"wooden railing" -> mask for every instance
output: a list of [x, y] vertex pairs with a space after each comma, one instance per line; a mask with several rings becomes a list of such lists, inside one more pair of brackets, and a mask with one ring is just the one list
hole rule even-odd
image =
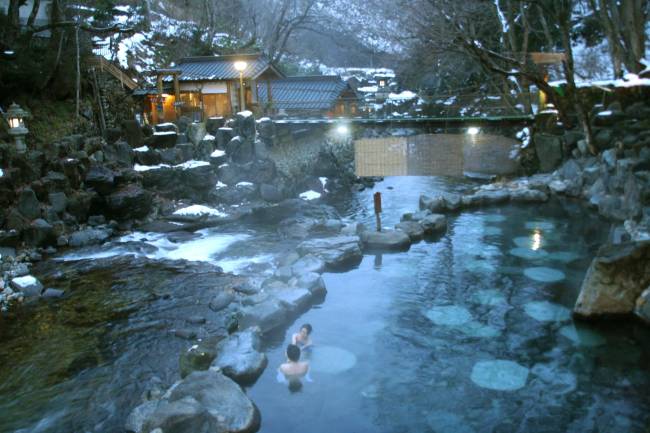
[[88, 66], [95, 67], [99, 68], [102, 71], [106, 71], [117, 79], [126, 87], [130, 90], [133, 90], [139, 86], [132, 78], [119, 68], [103, 57], [99, 56], [93, 56], [87, 60]]

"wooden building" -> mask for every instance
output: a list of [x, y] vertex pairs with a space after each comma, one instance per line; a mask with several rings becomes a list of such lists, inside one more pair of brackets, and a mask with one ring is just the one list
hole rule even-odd
[[196, 121], [215, 116], [227, 116], [241, 110], [240, 103], [240, 73], [235, 67], [235, 62], [246, 62], [246, 67], [242, 72], [244, 83], [245, 104], [247, 109], [256, 110], [258, 106], [258, 88], [265, 85], [269, 86], [271, 80], [285, 77], [262, 54], [249, 54], [245, 55], [233, 55], [190, 57], [181, 59], [175, 67], [156, 71], [157, 86], [155, 90], [142, 90], [135, 93], [144, 97], [144, 114], [149, 122], [154, 123], [174, 121], [182, 114]]

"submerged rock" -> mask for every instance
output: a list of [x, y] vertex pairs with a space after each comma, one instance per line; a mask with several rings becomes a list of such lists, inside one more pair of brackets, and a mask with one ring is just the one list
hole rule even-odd
[[593, 260], [586, 275], [573, 311], [580, 316], [589, 317], [610, 314], [628, 314], [633, 313], [637, 299], [650, 284], [650, 241], [604, 245]]
[[357, 362], [357, 356], [345, 349], [333, 346], [328, 346], [318, 345], [313, 347], [310, 359], [310, 371], [331, 374], [338, 374], [348, 370], [355, 366]]
[[424, 315], [437, 325], [454, 326], [462, 325], [470, 321], [472, 317], [470, 313], [465, 307], [453, 306], [435, 306], [428, 310]]
[[553, 283], [561, 281], [566, 278], [565, 274], [561, 271], [554, 269], [546, 267], [532, 267], [524, 270], [524, 275], [529, 278], [535, 281], [546, 283]]
[[509, 360], [495, 360], [493, 361], [482, 361], [475, 364], [472, 370], [471, 379], [477, 385], [484, 388], [500, 391], [512, 391], [525, 387], [529, 373], [529, 369]]
[[403, 221], [395, 225], [395, 229], [402, 231], [408, 235], [410, 239], [414, 242], [418, 241], [422, 239], [424, 235], [424, 229], [420, 223], [413, 221]]

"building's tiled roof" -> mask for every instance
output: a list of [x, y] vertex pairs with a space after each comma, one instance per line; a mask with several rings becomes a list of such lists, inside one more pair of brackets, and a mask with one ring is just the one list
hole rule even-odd
[[[268, 69], [272, 69], [277, 75], [282, 76], [270, 63], [265, 57], [260, 54], [249, 54], [245, 55], [233, 55], [190, 57], [179, 60], [175, 69], [180, 71], [179, 81], [190, 81], [233, 80], [239, 78], [239, 72], [234, 68], [234, 63], [241, 60], [246, 61], [248, 65], [243, 74], [244, 79], [253, 79], [258, 77]], [[172, 81], [172, 77], [168, 76], [163, 79], [166, 81]]]
[[[328, 110], [332, 108], [337, 100], [347, 88], [350, 90], [349, 85], [338, 76], [303, 76], [301, 77], [288, 77], [284, 79], [274, 80], [270, 80], [272, 105], [275, 109], [296, 110]], [[258, 96], [260, 104], [266, 104], [268, 101], [268, 84], [265, 80], [258, 83]]]

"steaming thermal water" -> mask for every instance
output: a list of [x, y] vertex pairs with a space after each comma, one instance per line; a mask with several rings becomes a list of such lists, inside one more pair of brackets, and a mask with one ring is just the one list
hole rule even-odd
[[[365, 257], [357, 270], [324, 276], [329, 292], [324, 302], [298, 318], [290, 330], [272, 335], [268, 341], [269, 366], [249, 393], [262, 412], [262, 432], [309, 432], [540, 431], [644, 431], [649, 405], [648, 332], [640, 327], [618, 323], [599, 326], [574, 323], [568, 313], [597, 244], [603, 241], [608, 227], [580, 209], [546, 206], [500, 207], [461, 214], [450, 219], [448, 234], [413, 245], [409, 252]], [[35, 305], [34, 314], [0, 329], [0, 431], [43, 432], [80, 431], [122, 432], [124, 420], [146, 390], [157, 383], [164, 388], [178, 379], [178, 355], [194, 342], [176, 338], [158, 317], [176, 316], [182, 322], [204, 289], [186, 287], [182, 276], [155, 268], [142, 269], [123, 259], [114, 268], [89, 271], [76, 259], [129, 255], [153, 258], [185, 258], [209, 261], [235, 272], [260, 276], [272, 272], [277, 259], [296, 244], [279, 238], [273, 228], [238, 224], [204, 231], [180, 240], [165, 235], [137, 233], [106, 246], [76, 251], [51, 265], [74, 274], [68, 299]], [[372, 193], [379, 189], [384, 195], [383, 226], [392, 227], [404, 212], [416, 210], [420, 191], [459, 191], [467, 185], [438, 178], [389, 178], [372, 189], [333, 203], [349, 218], [373, 225]], [[275, 376], [291, 334], [304, 321], [314, 325], [313, 380], [293, 395]]]

